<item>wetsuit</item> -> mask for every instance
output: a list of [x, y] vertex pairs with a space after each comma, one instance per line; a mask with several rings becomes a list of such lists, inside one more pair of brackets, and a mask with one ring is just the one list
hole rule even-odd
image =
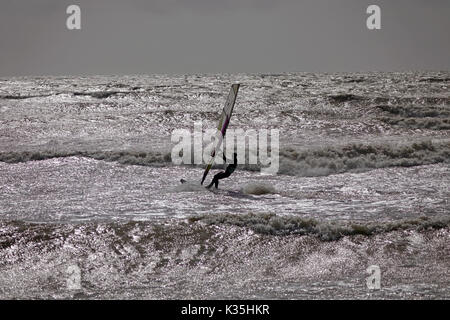
[[[211, 183], [206, 187], [209, 188], [211, 188], [214, 184], [216, 189], [218, 188], [219, 180], [222, 179], [229, 177], [234, 171], [236, 169], [237, 165], [237, 155], [238, 154], [234, 153], [234, 162], [230, 164], [227, 166], [225, 171], [222, 171], [218, 173], [215, 175], [214, 176]], [[223, 156], [224, 162], [226, 162], [226, 159], [224, 153]]]

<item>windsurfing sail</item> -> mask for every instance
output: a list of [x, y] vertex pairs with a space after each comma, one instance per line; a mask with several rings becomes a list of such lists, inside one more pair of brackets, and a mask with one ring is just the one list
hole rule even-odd
[[[229, 124], [232, 113], [240, 84], [233, 84], [232, 86], [224, 107], [222, 111], [217, 129], [221, 134], [222, 139], [225, 137], [226, 131]], [[202, 185], [215, 160], [215, 156], [216, 152], [219, 148], [222, 142], [222, 140], [218, 143], [217, 143], [211, 154], [211, 159], [206, 168], [203, 175], [201, 182]]]

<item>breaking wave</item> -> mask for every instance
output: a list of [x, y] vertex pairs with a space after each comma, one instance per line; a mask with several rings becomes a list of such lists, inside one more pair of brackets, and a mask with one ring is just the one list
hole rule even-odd
[[[280, 167], [278, 173], [287, 175], [308, 176], [322, 176], [347, 172], [362, 172], [378, 168], [393, 167], [407, 167], [439, 163], [448, 163], [450, 158], [450, 141], [439, 142], [424, 141], [408, 144], [352, 144], [340, 146], [331, 146], [302, 150], [287, 148], [280, 150]], [[100, 160], [117, 162], [121, 164], [149, 166], [167, 166], [172, 165], [170, 152], [118, 151], [64, 151], [43, 150], [39, 151], [7, 152], [0, 153], [0, 161], [8, 163], [16, 163], [49, 159], [63, 157], [81, 156]], [[252, 194], [269, 193], [273, 191], [266, 189], [255, 186], [247, 186], [246, 192]], [[260, 165], [238, 165], [242, 169], [250, 171], [260, 171]], [[222, 165], [214, 165], [213, 168], [222, 168]]]
[[450, 158], [450, 142], [439, 142], [423, 141], [410, 144], [381, 144], [377, 145], [353, 144], [336, 147], [329, 146], [329, 147], [301, 151], [290, 148], [280, 151], [280, 168], [279, 173], [290, 175], [309, 176], [320, 176], [348, 172], [362, 172], [377, 168], [394, 167], [398, 166], [403, 167], [407, 167], [444, 162], [448, 162]]
[[255, 214], [251, 213], [246, 215], [230, 214], [224, 214], [204, 215], [188, 218], [193, 222], [200, 221], [208, 225], [230, 225], [247, 228], [257, 233], [279, 236], [296, 235], [312, 235], [324, 241], [335, 241], [345, 236], [360, 235], [368, 236], [400, 230], [413, 230], [420, 231], [425, 230], [446, 228], [450, 226], [450, 217], [430, 218], [424, 216], [416, 219], [391, 222], [353, 222], [321, 221], [313, 219], [307, 219], [295, 216], [278, 216], [272, 213], [264, 214]]

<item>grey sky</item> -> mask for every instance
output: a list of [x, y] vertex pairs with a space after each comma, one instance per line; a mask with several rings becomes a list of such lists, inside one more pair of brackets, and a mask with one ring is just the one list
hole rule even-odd
[[[261, 72], [286, 72], [301, 71], [324, 72], [357, 71], [450, 70], [450, 0], [393, 0], [389, 1], [361, 0], [143, 0], [120, 1], [116, 0], [2, 0], [0, 7], [0, 76], [29, 75], [170, 73]], [[70, 31], [66, 29], [66, 7], [71, 4], [78, 4], [81, 8], [82, 31]], [[366, 7], [371, 4], [378, 4], [382, 11], [382, 30], [371, 31], [366, 28]]]

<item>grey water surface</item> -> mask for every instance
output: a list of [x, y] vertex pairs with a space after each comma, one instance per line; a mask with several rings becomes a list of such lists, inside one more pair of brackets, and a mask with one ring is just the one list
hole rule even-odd
[[[167, 298], [222, 299], [349, 299], [450, 299], [450, 72], [407, 73], [287, 74], [234, 74], [0, 78], [0, 298], [163, 299]], [[278, 129], [280, 133], [279, 168], [277, 175], [261, 175], [258, 167], [240, 163], [232, 176], [220, 183], [219, 190], [207, 190], [194, 184], [200, 180], [204, 165], [174, 165], [171, 160], [171, 133], [176, 129], [194, 129], [194, 122], [202, 121], [204, 129], [215, 127], [231, 83], [242, 83], [229, 129]], [[381, 289], [372, 291], [366, 286], [367, 268], [375, 264], [381, 269]], [[68, 284], [70, 265], [80, 269], [79, 288], [73, 289]], [[194, 183], [180, 185], [180, 177]], [[222, 167], [215, 166], [212, 175]]]

